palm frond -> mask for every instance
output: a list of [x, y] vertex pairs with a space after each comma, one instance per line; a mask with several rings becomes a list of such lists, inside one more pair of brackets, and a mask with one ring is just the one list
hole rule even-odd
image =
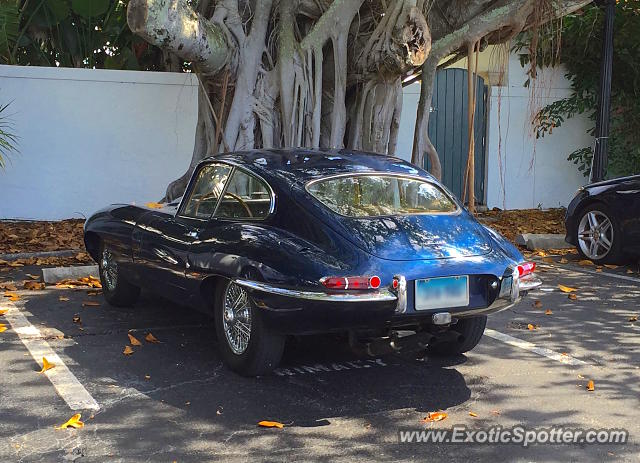
[[0, 0], [0, 58], [4, 64], [12, 64], [12, 50], [19, 34], [20, 18], [20, 14], [16, 0]]

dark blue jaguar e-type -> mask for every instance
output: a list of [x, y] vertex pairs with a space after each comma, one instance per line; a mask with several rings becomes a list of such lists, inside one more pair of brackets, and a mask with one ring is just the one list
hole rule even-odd
[[98, 263], [105, 298], [112, 305], [133, 305], [143, 286], [176, 302], [213, 312], [222, 358], [231, 369], [245, 375], [262, 375], [277, 366], [283, 351], [285, 336], [344, 331], [354, 347], [374, 355], [406, 349], [425, 349], [436, 354], [453, 355], [471, 350], [482, 339], [487, 314], [511, 307], [528, 291], [541, 285], [532, 263], [525, 262], [518, 250], [494, 231], [478, 223], [452, 195], [428, 173], [398, 158], [347, 151], [318, 151], [300, 149], [244, 152], [209, 157], [198, 165], [181, 200], [159, 209], [117, 204], [94, 214], [85, 224], [85, 248]]

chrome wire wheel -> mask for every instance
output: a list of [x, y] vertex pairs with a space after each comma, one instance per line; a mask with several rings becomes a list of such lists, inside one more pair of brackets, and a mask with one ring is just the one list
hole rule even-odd
[[614, 228], [610, 219], [603, 212], [596, 210], [591, 210], [583, 216], [578, 226], [578, 242], [581, 250], [586, 257], [593, 260], [600, 260], [607, 256], [612, 248], [614, 237]]
[[235, 283], [230, 283], [225, 290], [223, 301], [223, 312], [222, 316], [223, 328], [228, 344], [231, 349], [236, 355], [240, 355], [244, 353], [248, 347], [251, 333], [251, 308], [249, 298], [247, 292], [240, 286]]
[[118, 273], [117, 264], [115, 257], [109, 250], [105, 248], [102, 254], [101, 264], [104, 281], [109, 291], [115, 291], [117, 283], [117, 277]]

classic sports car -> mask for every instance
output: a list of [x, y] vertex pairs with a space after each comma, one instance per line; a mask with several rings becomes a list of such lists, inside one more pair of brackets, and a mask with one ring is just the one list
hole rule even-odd
[[317, 151], [298, 149], [234, 153], [207, 158], [197, 166], [182, 199], [159, 209], [117, 204], [94, 214], [85, 224], [85, 248], [98, 263], [105, 297], [111, 305], [133, 305], [142, 286], [176, 302], [210, 311], [214, 318], [222, 358], [230, 368], [244, 375], [262, 375], [277, 366], [283, 351], [285, 336], [332, 332], [347, 332], [353, 347], [374, 355], [405, 349], [424, 349], [449, 356], [469, 351], [479, 342], [485, 327], [487, 314], [513, 306], [525, 292], [541, 285], [534, 273], [535, 264], [526, 262], [516, 248], [495, 232], [477, 222], [452, 195], [429, 174], [398, 158], [347, 151]]
[[567, 208], [565, 220], [567, 242], [576, 246], [580, 254], [596, 263], [620, 263], [631, 255], [640, 256], [640, 175], [593, 183], [580, 188]]

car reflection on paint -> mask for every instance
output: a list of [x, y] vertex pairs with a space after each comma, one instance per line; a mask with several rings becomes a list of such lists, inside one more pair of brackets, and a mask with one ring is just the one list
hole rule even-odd
[[455, 355], [471, 350], [481, 339], [488, 314], [508, 308], [541, 283], [534, 273], [535, 265], [526, 263], [519, 251], [496, 232], [478, 223], [441, 184], [425, 171], [396, 158], [346, 150], [326, 151], [300, 149], [241, 152], [207, 158], [198, 165], [182, 198], [159, 209], [130, 205], [113, 205], [94, 214], [85, 224], [85, 242], [87, 250], [99, 264], [104, 296], [112, 305], [133, 305], [142, 287], [180, 303], [210, 312], [214, 318], [221, 356], [228, 367], [244, 375], [259, 375], [271, 371], [280, 362], [286, 336], [336, 332], [345, 332], [354, 350], [374, 356], [406, 349], [426, 349], [434, 354]]

